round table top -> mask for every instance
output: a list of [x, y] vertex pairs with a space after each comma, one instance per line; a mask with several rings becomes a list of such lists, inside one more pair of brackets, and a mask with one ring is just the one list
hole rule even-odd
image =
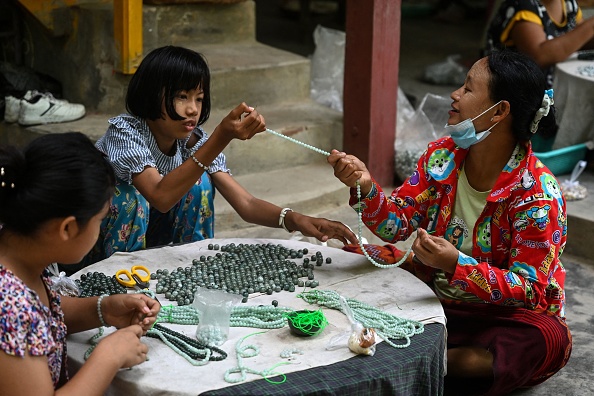
[[[240, 340], [248, 336], [244, 343], [257, 345], [260, 349], [259, 355], [243, 362], [250, 367], [271, 367], [282, 361], [280, 353], [288, 348], [297, 348], [304, 353], [299, 356], [298, 364], [286, 364], [276, 368], [277, 372], [288, 373], [339, 362], [355, 356], [347, 347], [331, 350], [325, 350], [333, 337], [349, 331], [351, 322], [340, 311], [316, 305], [310, 305], [298, 296], [302, 289], [294, 292], [283, 291], [279, 293], [250, 295], [247, 305], [269, 305], [276, 299], [280, 307], [288, 307], [295, 310], [307, 309], [314, 310], [321, 309], [329, 323], [322, 333], [314, 337], [295, 337], [290, 332], [288, 326], [255, 334], [264, 330], [256, 328], [230, 327], [228, 340], [219, 347], [229, 354], [224, 361], [210, 362], [203, 366], [194, 366], [157, 339], [142, 338], [149, 346], [148, 361], [130, 370], [121, 370], [114, 380], [108, 393], [117, 394], [155, 394], [165, 390], [169, 393], [178, 395], [195, 394], [232, 385], [224, 380], [224, 371], [237, 366], [235, 347]], [[320, 281], [317, 290], [332, 290], [347, 298], [357, 300], [402, 318], [428, 323], [440, 323], [445, 325], [445, 316], [440, 303], [430, 288], [411, 274], [399, 268], [383, 269], [374, 266], [362, 255], [346, 252], [340, 249], [291, 240], [261, 239], [236, 239], [214, 239], [176, 246], [171, 246], [128, 253], [118, 253], [107, 259], [85, 268], [72, 276], [75, 280], [83, 273], [98, 271], [110, 276], [122, 268], [130, 269], [134, 265], [143, 264], [153, 273], [162, 268], [171, 270], [192, 265], [192, 260], [204, 255], [215, 255], [222, 251], [208, 250], [208, 244], [277, 244], [293, 249], [309, 248], [308, 256], [320, 252], [324, 258], [330, 257], [333, 261], [314, 268], [315, 280]], [[77, 370], [84, 361], [83, 356], [90, 346], [89, 340], [98, 330], [92, 330], [68, 336], [68, 352], [71, 369]], [[168, 327], [191, 337], [195, 337], [197, 325], [164, 324]], [[177, 305], [160, 294], [156, 294], [162, 306]], [[246, 381], [262, 379], [262, 376], [248, 375]], [[157, 281], [152, 280], [149, 288], [154, 291]], [[114, 328], [107, 328], [106, 334], [113, 332]]]
[[574, 59], [562, 62], [561, 62], [556, 65], [556, 74], [563, 74], [585, 80], [594, 82], [594, 61], [586, 60], [579, 60]]

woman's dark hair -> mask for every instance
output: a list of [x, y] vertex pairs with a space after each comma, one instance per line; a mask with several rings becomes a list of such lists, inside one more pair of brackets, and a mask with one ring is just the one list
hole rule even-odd
[[[509, 50], [493, 51], [487, 58], [490, 76], [489, 88], [491, 99], [494, 103], [504, 100], [510, 102], [510, 112], [512, 116], [512, 132], [519, 141], [526, 141], [531, 139], [530, 125], [542, 104], [546, 86], [545, 76], [537, 64], [528, 56], [519, 52]], [[544, 137], [553, 136], [556, 132], [557, 128], [554, 113], [554, 107], [550, 108], [549, 114], [541, 119], [537, 132]]]
[[115, 177], [111, 167], [103, 155], [86, 136], [78, 132], [63, 133], [44, 135], [34, 140], [21, 150], [11, 146], [0, 147], [0, 216], [1, 232], [8, 231], [27, 236], [33, 235], [46, 221], [56, 218], [74, 216], [83, 228], [91, 218], [100, 212], [111, 198], [114, 191]]
[[154, 120], [162, 118], [162, 103], [166, 104], [165, 109], [169, 117], [174, 120], [181, 120], [185, 118], [176, 113], [174, 105], [174, 98], [182, 90], [192, 90], [200, 87], [204, 93], [201, 113], [198, 120], [198, 125], [204, 124], [209, 118], [211, 109], [210, 90], [210, 74], [208, 66], [203, 56], [199, 53], [186, 48], [173, 46], [166, 46], [152, 50], [143, 60], [129, 83], [126, 98], [126, 108], [131, 114], [144, 119]]

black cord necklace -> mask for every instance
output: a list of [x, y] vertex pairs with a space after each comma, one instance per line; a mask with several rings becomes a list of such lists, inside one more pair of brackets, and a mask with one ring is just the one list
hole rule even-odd
[[[202, 343], [183, 334], [155, 323], [152, 329], [147, 332], [146, 336], [153, 338], [160, 339], [172, 349], [194, 365], [203, 365], [211, 361], [221, 361], [227, 358], [227, 353], [221, 349], [214, 346], [209, 346]], [[214, 356], [215, 352], [219, 356]]]

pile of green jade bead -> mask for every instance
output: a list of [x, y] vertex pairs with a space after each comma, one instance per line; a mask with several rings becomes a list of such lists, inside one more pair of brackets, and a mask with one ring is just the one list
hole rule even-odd
[[99, 296], [105, 294], [109, 295], [118, 294], [123, 294], [127, 293], [127, 288], [119, 283], [114, 274], [111, 278], [101, 272], [94, 271], [83, 274], [75, 282], [79, 289], [79, 297], [84, 297]]
[[[194, 295], [198, 287], [220, 290], [242, 296], [242, 302], [246, 303], [250, 294], [259, 293], [265, 293], [269, 295], [283, 291], [295, 292], [296, 288], [316, 288], [319, 284], [314, 275], [314, 267], [333, 262], [330, 257], [325, 259], [319, 251], [307, 258], [308, 249], [291, 249], [278, 244], [231, 244], [220, 246], [220, 251], [213, 255], [207, 256], [203, 255], [193, 261], [191, 266], [178, 268], [170, 272], [166, 269], [160, 269], [151, 274], [151, 279], [157, 279], [157, 285], [155, 290], [157, 294], [164, 294], [166, 299], [177, 302], [178, 306], [190, 305], [193, 301]], [[207, 249], [218, 251], [219, 245], [209, 244]], [[301, 260], [301, 264], [297, 264], [296, 260]]]

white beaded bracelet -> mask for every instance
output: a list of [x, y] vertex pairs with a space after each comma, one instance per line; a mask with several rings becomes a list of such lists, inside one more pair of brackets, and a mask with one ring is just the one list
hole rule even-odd
[[283, 208], [280, 213], [279, 220], [279, 226], [282, 226], [283, 229], [290, 233], [291, 233], [295, 232], [290, 230], [286, 227], [285, 222], [285, 217], [288, 212], [292, 212], [293, 210], [289, 208]]
[[194, 155], [195, 151], [193, 154], [192, 152], [190, 156], [194, 162], [205, 171], [208, 172], [210, 172], [210, 170], [209, 166], [206, 166], [197, 159]]
[[109, 326], [105, 321], [103, 317], [101, 309], [101, 305], [103, 298], [107, 297], [108, 295], [106, 294], [104, 294], [100, 296], [97, 301], [97, 311], [98, 315], [101, 325], [105, 327], [109, 327]]

